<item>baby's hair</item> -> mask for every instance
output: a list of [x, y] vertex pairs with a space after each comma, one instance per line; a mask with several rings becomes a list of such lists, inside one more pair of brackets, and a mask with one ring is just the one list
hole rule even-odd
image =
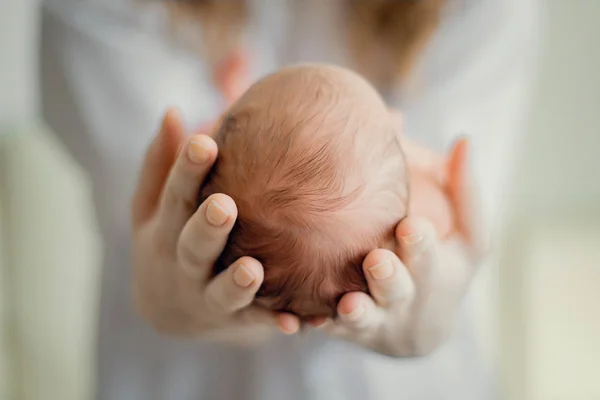
[[234, 199], [238, 208], [238, 218], [225, 249], [216, 266], [215, 273], [219, 273], [238, 258], [246, 255], [254, 257], [264, 265], [265, 281], [257, 295], [258, 303], [275, 310], [291, 312], [303, 318], [334, 315], [339, 296], [351, 291], [368, 291], [362, 268], [362, 261], [369, 251], [381, 246], [393, 236], [394, 227], [406, 213], [408, 179], [397, 135], [377, 94], [354, 74], [338, 68], [319, 66], [300, 66], [285, 69], [256, 83], [224, 116], [216, 137], [219, 148], [219, 157], [200, 195], [200, 202], [215, 192], [226, 193]]

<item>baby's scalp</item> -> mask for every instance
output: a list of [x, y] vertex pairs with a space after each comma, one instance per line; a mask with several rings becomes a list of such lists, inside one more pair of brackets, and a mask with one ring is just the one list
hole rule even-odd
[[219, 148], [219, 157], [207, 182], [201, 191], [201, 200], [216, 192], [226, 193], [234, 199], [238, 207], [238, 219], [216, 268], [217, 273], [241, 256], [247, 255], [257, 258], [265, 268], [265, 280], [258, 294], [259, 303], [277, 310], [292, 312], [304, 318], [333, 315], [340, 296], [348, 291], [367, 290], [361, 264], [367, 253], [393, 238], [393, 229], [406, 214], [408, 197], [408, 176], [399, 142], [385, 105], [375, 90], [361, 77], [345, 69], [323, 65], [301, 65], [283, 69], [257, 82], [225, 114], [216, 137]]

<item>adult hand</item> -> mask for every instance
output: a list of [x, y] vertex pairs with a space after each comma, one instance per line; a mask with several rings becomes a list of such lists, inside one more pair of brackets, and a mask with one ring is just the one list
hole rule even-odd
[[196, 206], [198, 190], [217, 157], [217, 145], [208, 135], [198, 134], [187, 138], [177, 113], [170, 110], [165, 116], [160, 130], [147, 152], [132, 204], [132, 219], [134, 299], [140, 314], [157, 330], [172, 335], [246, 341], [262, 338], [278, 324], [285, 331], [291, 333], [297, 329], [294, 320], [290, 326], [287, 315], [277, 315], [250, 305], [263, 280], [263, 267], [257, 260], [244, 256], [220, 274], [212, 279], [212, 266], [223, 249], [237, 216], [236, 205], [231, 198], [223, 194], [213, 194], [200, 207]]
[[449, 160], [403, 139], [403, 144], [411, 173], [425, 174], [438, 180], [450, 198], [454, 214], [454, 229], [447, 237], [440, 239], [431, 223], [420, 214], [412, 215], [400, 223], [396, 230], [397, 247], [394, 252], [380, 249], [374, 250], [365, 258], [363, 266], [370, 293], [355, 292], [344, 295], [338, 304], [338, 319], [313, 322], [332, 335], [345, 339], [390, 356], [405, 357], [429, 354], [445, 340], [450, 332], [462, 299], [475, 273], [485, 249], [480, 221], [477, 197], [468, 173], [468, 143], [464, 140], [458, 141]]

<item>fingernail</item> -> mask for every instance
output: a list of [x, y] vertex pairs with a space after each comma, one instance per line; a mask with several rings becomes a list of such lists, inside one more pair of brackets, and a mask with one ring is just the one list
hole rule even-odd
[[406, 236], [402, 236], [400, 239], [404, 245], [408, 245], [408, 246], [417, 244], [418, 243], [423, 239], [423, 235], [421, 234], [411, 234]]
[[281, 314], [278, 318], [277, 322], [278, 328], [285, 334], [290, 335], [294, 334], [298, 331], [300, 327], [296, 319], [292, 315]]
[[299, 330], [294, 327], [285, 326], [280, 324], [279, 327], [282, 332], [287, 335], [292, 335], [296, 333]]
[[358, 307], [348, 314], [342, 314], [343, 317], [348, 320], [354, 322], [358, 320], [363, 314], [365, 310], [362, 306], [358, 306]]
[[281, 331], [281, 332], [287, 335], [292, 335], [294, 334], [299, 330], [295, 329], [290, 329], [286, 327], [280, 326], [279, 327]]
[[369, 268], [369, 271], [373, 278], [377, 280], [380, 280], [388, 278], [393, 274], [393, 263], [389, 260], [385, 260], [374, 266]]
[[253, 274], [243, 265], [239, 265], [237, 269], [233, 274], [233, 278], [236, 284], [240, 286], [245, 288], [249, 286], [254, 282], [255, 278]]
[[227, 222], [231, 215], [226, 209], [214, 200], [212, 200], [208, 205], [206, 211], [206, 216], [209, 223], [214, 226], [221, 226]]
[[188, 145], [188, 156], [193, 163], [201, 164], [207, 162], [209, 158], [211, 149], [205, 142], [198, 140], [191, 140]]

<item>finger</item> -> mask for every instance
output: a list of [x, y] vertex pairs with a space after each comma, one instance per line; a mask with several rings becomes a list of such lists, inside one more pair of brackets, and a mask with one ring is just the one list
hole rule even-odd
[[327, 322], [328, 318], [324, 317], [316, 317], [308, 320], [307, 323], [313, 327], [314, 328], [318, 328]]
[[178, 150], [185, 136], [181, 125], [178, 112], [174, 109], [169, 109], [164, 115], [160, 129], [150, 145], [146, 153], [143, 161], [137, 186], [132, 199], [131, 210], [132, 221], [134, 226], [145, 220], [155, 211], [158, 206], [161, 193], [167, 179], [170, 170], [177, 156]]
[[264, 273], [262, 265], [256, 260], [250, 257], [242, 257], [228, 268], [213, 279], [207, 286], [205, 290], [205, 297], [207, 305], [212, 312], [219, 314], [227, 315], [244, 308], [251, 304], [254, 299], [256, 293], [263, 281]]
[[363, 269], [371, 295], [378, 306], [386, 307], [393, 303], [404, 302], [409, 301], [413, 298], [415, 289], [413, 281], [410, 275], [402, 263], [392, 251], [380, 249], [376, 249], [367, 255], [363, 263]]
[[379, 309], [372, 298], [364, 292], [351, 292], [344, 295], [340, 300], [337, 308], [339, 323], [349, 329], [354, 330], [374, 329], [382, 323], [384, 314], [382, 309]]
[[445, 292], [454, 291], [460, 292], [472, 277], [475, 270], [467, 252], [464, 240], [457, 234], [451, 235], [440, 242], [433, 225], [426, 220], [418, 218], [407, 218], [398, 225], [396, 232], [396, 237], [399, 244], [397, 252], [414, 280], [420, 297], [427, 297], [434, 291], [438, 291], [441, 287]]
[[215, 82], [224, 97], [225, 100], [228, 105], [236, 101], [243, 93], [249, 85], [248, 72], [248, 55], [244, 52], [240, 50], [232, 53], [230, 57], [226, 58], [215, 71]]
[[434, 277], [438, 273], [437, 269], [439, 265], [438, 259], [437, 234], [433, 225], [423, 218], [407, 217], [396, 227], [396, 237], [398, 245], [397, 252], [412, 277], [421, 290], [433, 284]]
[[160, 221], [164, 228], [179, 232], [191, 215], [197, 208], [198, 191], [215, 161], [217, 156], [217, 147], [214, 140], [204, 135], [196, 135], [189, 138], [186, 144], [180, 153], [169, 175], [162, 197], [160, 208]]
[[462, 138], [456, 142], [451, 153], [448, 165], [448, 190], [451, 201], [454, 207], [459, 231], [473, 251], [472, 256], [476, 259], [480, 258], [487, 248], [489, 241], [485, 230], [483, 226], [483, 220], [481, 200], [479, 191], [470, 170], [469, 161], [470, 163], [470, 145], [468, 139]]
[[419, 145], [406, 137], [402, 136], [400, 141], [406, 160], [407, 164], [412, 174], [416, 172], [428, 176], [440, 185], [444, 185], [447, 179], [446, 166], [446, 157], [426, 147]]
[[278, 327], [283, 333], [288, 334], [294, 334], [298, 332], [300, 328], [300, 323], [299, 319], [295, 315], [288, 313], [279, 313], [276, 317], [276, 323]]
[[236, 314], [239, 321], [243, 326], [251, 326], [262, 325], [270, 327], [276, 326], [276, 315], [270, 310], [264, 309], [259, 307], [249, 306], [251, 307], [246, 307], [241, 310]]
[[181, 265], [190, 276], [205, 280], [212, 273], [212, 267], [219, 257], [225, 246], [229, 235], [237, 217], [237, 208], [232, 198], [224, 194], [213, 194], [206, 199], [185, 225], [182, 232], [177, 245], [177, 253]]

